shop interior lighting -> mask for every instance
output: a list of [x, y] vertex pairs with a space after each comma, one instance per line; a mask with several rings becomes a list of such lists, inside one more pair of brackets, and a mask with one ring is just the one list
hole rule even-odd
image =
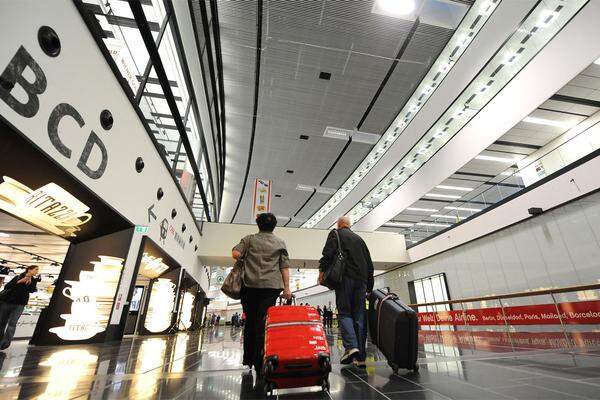
[[436, 193], [428, 193], [423, 196], [427, 197], [442, 198], [453, 199], [459, 199], [463, 196], [457, 195], [451, 195]]
[[[304, 228], [313, 228], [358, 185], [389, 149], [437, 89], [481, 29], [501, 0], [476, 0], [467, 13], [451, 38], [396, 118], [362, 162], [332, 197], [300, 227]], [[355, 212], [353, 218], [362, 217], [361, 213]], [[394, 190], [399, 185], [395, 184], [390, 190]], [[387, 0], [392, 3], [399, 2], [396, 0]], [[465, 43], [465, 37], [471, 38]], [[399, 180], [404, 179], [400, 175]]]
[[479, 212], [483, 210], [481, 209], [473, 208], [463, 207], [445, 206], [444, 208], [446, 209], [458, 211], [464, 211], [475, 212]]
[[432, 212], [434, 213], [440, 211], [436, 209], [423, 208], [413, 207], [409, 207], [405, 209], [409, 211], [427, 212]]
[[559, 121], [542, 118], [528, 116], [522, 120], [528, 123], [544, 125], [562, 128], [571, 128], [578, 123], [575, 121]]
[[594, 63], [595, 64], [600, 65], [600, 58], [599, 58], [595, 60]]
[[[397, 189], [463, 128], [478, 111], [460, 114], [466, 109], [473, 110], [481, 110], [513, 79], [587, 2], [586, 0], [575, 0], [567, 2], [559, 0], [550, 0], [539, 3], [517, 29], [466, 88], [456, 100], [412, 148], [380, 182], [355, 206], [348, 213], [356, 223], [372, 209], [376, 207]], [[518, 159], [479, 155], [475, 158], [482, 160], [515, 163]], [[326, 213], [321, 210], [317, 215], [310, 218], [305, 227], [312, 227], [322, 219]], [[506, 63], [506, 54], [516, 53], [520, 55], [511, 66]], [[383, 183], [398, 175], [402, 176], [394, 181], [394, 185], [388, 190], [383, 190]], [[430, 144], [430, 150], [426, 155], [419, 154], [418, 150]], [[483, 84], [490, 88], [481, 93], [480, 89]], [[473, 7], [480, 7], [482, 3], [476, 2]], [[365, 202], [371, 203], [370, 207], [365, 207]], [[459, 113], [462, 118], [455, 118]], [[384, 192], [384, 197], [379, 195]], [[380, 197], [375, 197], [375, 193]]]
[[520, 160], [513, 158], [509, 158], [493, 156], [481, 155], [479, 155], [475, 157], [475, 159], [485, 161], [502, 162], [512, 164]]
[[506, 170], [508, 171], [504, 171], [499, 175], [506, 176], [516, 176], [520, 177], [522, 175], [518, 172], [513, 170]]
[[11, 236], [10, 235], [6, 233], [2, 232], [0, 232], [0, 237], [6, 238]]
[[384, 13], [393, 16], [405, 16], [409, 15], [414, 11], [416, 7], [415, 0], [376, 0], [376, 3], [379, 9]]
[[467, 187], [465, 187], [453, 186], [447, 185], [438, 185], [435, 187], [439, 189], [452, 190], [468, 192], [469, 192], [475, 189]]

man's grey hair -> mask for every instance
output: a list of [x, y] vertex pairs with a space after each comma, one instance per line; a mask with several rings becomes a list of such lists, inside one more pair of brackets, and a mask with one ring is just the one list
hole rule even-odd
[[350, 228], [352, 224], [351, 223], [351, 219], [350, 217], [346, 215], [346, 216], [339, 217], [337, 221], [337, 227], [339, 228], [346, 227]]

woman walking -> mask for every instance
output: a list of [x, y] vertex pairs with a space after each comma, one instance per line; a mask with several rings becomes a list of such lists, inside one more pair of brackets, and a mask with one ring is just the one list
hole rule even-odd
[[258, 375], [262, 374], [262, 362], [265, 332], [265, 320], [267, 309], [275, 304], [283, 288], [283, 298], [290, 299], [291, 295], [289, 283], [289, 259], [287, 249], [284, 241], [273, 234], [277, 221], [276, 217], [271, 213], [258, 214], [256, 220], [259, 230], [256, 234], [246, 236], [232, 249], [232, 255], [235, 260], [243, 258], [244, 264], [243, 284], [241, 291], [241, 302], [246, 318], [244, 329], [244, 347], [243, 364], [254, 368]]

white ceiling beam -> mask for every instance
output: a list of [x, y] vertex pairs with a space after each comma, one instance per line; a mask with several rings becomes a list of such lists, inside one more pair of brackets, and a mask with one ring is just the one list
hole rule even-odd
[[600, 2], [590, 2], [524, 67], [522, 71], [447, 144], [403, 185], [355, 225], [356, 229], [367, 231], [375, 230], [421, 197], [430, 190], [479, 154], [543, 103], [595, 60], [600, 52], [600, 42], [596, 40], [600, 33], [600, 25], [597, 17], [600, 13]]

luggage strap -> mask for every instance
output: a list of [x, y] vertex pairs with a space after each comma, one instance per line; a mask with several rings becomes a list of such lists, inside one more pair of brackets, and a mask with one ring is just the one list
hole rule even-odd
[[388, 300], [392, 298], [397, 299], [396, 295], [392, 293], [391, 293], [387, 295], [379, 302], [377, 309], [377, 346], [380, 346], [380, 334], [381, 330], [380, 323], [380, 316], [383, 303]]
[[322, 323], [319, 321], [298, 321], [296, 322], [281, 322], [277, 323], [267, 324], [266, 328], [276, 327], [287, 326], [308, 325], [317, 325]]

